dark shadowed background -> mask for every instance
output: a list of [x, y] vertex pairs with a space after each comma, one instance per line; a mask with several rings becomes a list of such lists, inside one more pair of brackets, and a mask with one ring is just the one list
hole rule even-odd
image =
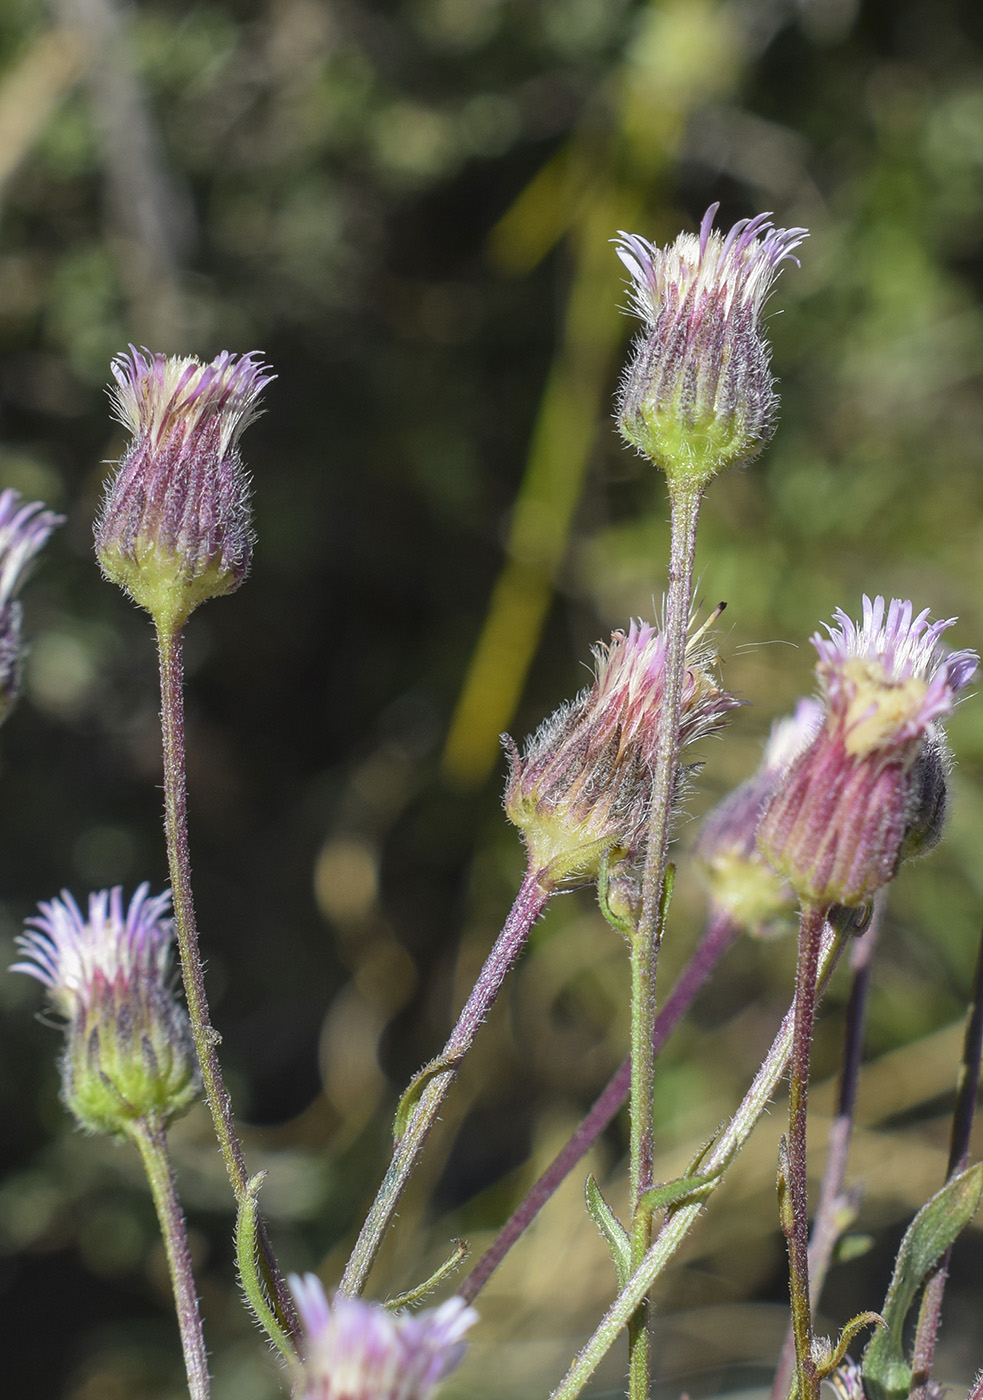
[[[719, 199], [723, 226], [764, 209], [813, 235], [780, 279], [769, 324], [784, 407], [776, 442], [758, 464], [712, 484], [698, 551], [702, 596], [729, 603], [719, 640], [727, 685], [751, 703], [705, 751], [687, 811], [694, 817], [753, 769], [770, 721], [812, 685], [810, 635], [838, 604], [856, 614], [862, 592], [899, 595], [959, 621], [949, 639], [978, 649], [982, 637], [983, 17], [967, 0], [154, 0], [0, 0], [0, 481], [68, 514], [24, 593], [30, 654], [25, 697], [0, 737], [0, 962], [38, 899], [117, 884], [164, 886], [156, 680], [150, 625], [95, 569], [90, 528], [107, 465], [124, 447], [104, 394], [110, 358], [130, 342], [178, 354], [262, 349], [279, 375], [242, 447], [255, 484], [256, 560], [241, 592], [202, 608], [187, 630], [192, 853], [213, 1014], [273, 1234], [285, 1265], [335, 1281], [385, 1163], [392, 1108], [409, 1075], [437, 1050], [512, 900], [522, 851], [501, 813], [500, 730], [520, 737], [585, 682], [590, 643], [657, 605], [664, 585], [668, 513], [660, 480], [617, 440], [610, 405], [632, 326], [612, 238], [620, 228], [667, 240]], [[27, 978], [0, 976], [0, 1332], [4, 1393], [40, 1400], [176, 1400], [184, 1385], [160, 1246], [134, 1154], [75, 1133], [57, 1098], [57, 1034], [35, 1019], [40, 989]], [[477, 1046], [371, 1282], [378, 1296], [411, 1286], [464, 1234], [480, 1249], [622, 1059], [627, 1039], [626, 956], [585, 892], [556, 901]], [[895, 882], [878, 964], [867, 1045], [872, 1064], [849, 1178], [867, 1185], [857, 1231], [873, 1238], [867, 1255], [835, 1269], [823, 1301], [827, 1328], [880, 1303], [903, 1225], [942, 1178], [962, 1012], [974, 959], [983, 883], [983, 705], [973, 698], [954, 717], [953, 817], [944, 846]], [[783, 1325], [784, 1264], [773, 1195], [778, 1108], [749, 1146], [661, 1293], [657, 1372], [675, 1388], [719, 1383], [719, 1366], [772, 1360]], [[452, 1393], [522, 1400], [545, 1396], [614, 1291], [611, 1264], [581, 1205], [582, 1168], [479, 1300], [483, 1320]], [[737, 1101], [792, 992], [793, 940], [739, 944], [666, 1055], [658, 1089], [659, 1172], [675, 1174]], [[268, 1400], [277, 1372], [235, 1299], [228, 1194], [202, 1110], [173, 1132], [197, 1256], [217, 1400]], [[979, 1368], [980, 1234], [971, 1230], [956, 1250], [941, 1371], [958, 1384]], [[662, 964], [667, 980], [682, 963], [703, 919], [702, 894], [684, 867], [694, 822], [680, 826], [681, 881]], [[616, 1204], [624, 1198], [625, 1124], [615, 1124], [588, 1161]], [[816, 1078], [835, 1074], [846, 982], [830, 993], [816, 1042]], [[831, 1098], [815, 1097], [817, 1163]], [[620, 1382], [620, 1352], [598, 1389]]]

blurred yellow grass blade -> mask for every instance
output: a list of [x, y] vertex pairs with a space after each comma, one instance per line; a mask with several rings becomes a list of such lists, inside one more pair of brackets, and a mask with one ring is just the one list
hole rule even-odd
[[41, 34], [0, 80], [0, 197], [9, 180], [37, 142], [51, 118], [82, 72], [85, 65], [84, 45], [78, 36], [63, 29], [54, 29]]
[[567, 143], [537, 173], [492, 230], [489, 240], [489, 252], [492, 260], [501, 271], [510, 275], [519, 275], [532, 271], [578, 219], [596, 181], [584, 153], [575, 144]]
[[487, 616], [454, 714], [443, 757], [444, 775], [457, 786], [475, 786], [486, 778], [498, 752], [498, 735], [511, 723], [552, 596], [555, 573], [565, 553], [594, 438], [600, 397], [622, 326], [618, 311], [619, 267], [608, 242], [617, 227], [633, 221], [634, 213], [613, 189], [597, 191], [576, 231], [579, 255], [567, 312], [563, 343], [550, 375], [536, 421], [526, 472], [515, 507], [504, 566], [494, 589]]
[[592, 110], [581, 131], [537, 173], [493, 231], [489, 252], [502, 271], [521, 274], [536, 265], [568, 230], [574, 243], [575, 263], [563, 338], [544, 391], [503, 563], [451, 723], [443, 755], [443, 775], [457, 787], [477, 786], [486, 779], [496, 759], [499, 734], [511, 724], [552, 598], [556, 572], [564, 557], [598, 422], [608, 423], [600, 401], [623, 329], [619, 314], [619, 267], [609, 243], [619, 229], [636, 228], [659, 176], [676, 154], [690, 114], [707, 100], [718, 99], [735, 87], [746, 60], [746, 44], [718, 0], [654, 0], [642, 17], [608, 94], [609, 117]]

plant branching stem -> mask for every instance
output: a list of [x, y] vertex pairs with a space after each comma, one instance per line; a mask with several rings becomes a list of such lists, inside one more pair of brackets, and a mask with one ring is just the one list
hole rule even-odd
[[[853, 978], [846, 1014], [844, 1040], [836, 1113], [830, 1128], [824, 1172], [809, 1245], [808, 1254], [811, 1294], [818, 1301], [831, 1261], [834, 1248], [842, 1230], [843, 1211], [850, 1208], [850, 1197], [842, 1193], [852, 1129], [862, 1054], [871, 963], [876, 946], [886, 900], [884, 890], [875, 897], [869, 927], [853, 944], [850, 961]], [[771, 1400], [785, 1400], [795, 1366], [795, 1336], [790, 1325], [771, 1389]]]
[[[983, 1046], [983, 929], [981, 934], [973, 980], [951, 1133], [947, 1180], [958, 1174], [968, 1165], [971, 1136], [979, 1087]], [[951, 1247], [945, 1253], [926, 1285], [921, 1302], [912, 1358], [912, 1378], [910, 1400], [928, 1400], [931, 1372], [951, 1251]], [[980, 1391], [979, 1378], [973, 1390]]]
[[[737, 1111], [700, 1163], [700, 1175], [721, 1174], [708, 1182], [699, 1199], [688, 1200], [669, 1213], [640, 1265], [634, 1271], [589, 1341], [575, 1358], [562, 1383], [552, 1393], [549, 1400], [574, 1400], [581, 1392], [657, 1278], [663, 1272], [704, 1207], [704, 1202], [718, 1186], [728, 1165], [739, 1152], [773, 1096], [788, 1066], [793, 1041], [794, 1005], [786, 1015], [770, 1049]], [[819, 964], [817, 995], [823, 993], [846, 936], [841, 929], [828, 928], [823, 935]]]
[[[661, 907], [679, 762], [679, 730], [701, 490], [670, 484], [671, 534], [669, 576], [664, 624], [666, 641], [665, 684], [661, 706], [659, 737], [653, 766], [651, 817], [648, 830], [639, 923], [631, 942], [631, 1055], [630, 1120], [631, 1260], [636, 1270], [651, 1245], [652, 1215], [641, 1207], [642, 1196], [652, 1187], [656, 992], [656, 976], [661, 937]], [[650, 1374], [647, 1303], [642, 1302], [629, 1324], [629, 1400], [649, 1400]]]
[[[160, 664], [166, 838], [176, 931], [186, 1000], [205, 1093], [226, 1168], [239, 1211], [249, 1206], [249, 1179], [227, 1089], [223, 1079], [216, 1049], [221, 1040], [210, 1021], [191, 884], [191, 866], [188, 842], [181, 627], [159, 624], [156, 629]], [[282, 1327], [291, 1337], [299, 1336], [299, 1325], [293, 1303], [282, 1277], [263, 1223], [257, 1222], [257, 1233], [263, 1277]]]
[[438, 1068], [425, 1083], [395, 1147], [391, 1163], [363, 1225], [340, 1285], [340, 1291], [350, 1294], [360, 1293], [427, 1139], [464, 1058], [508, 975], [525, 945], [529, 933], [553, 893], [533, 871], [525, 877], [508, 918], [441, 1053], [434, 1063]]
[[185, 1222], [170, 1161], [164, 1127], [140, 1119], [131, 1125], [129, 1135], [140, 1153], [156, 1209], [165, 1248], [180, 1333], [191, 1400], [208, 1400], [210, 1387], [205, 1346]]
[[[630, 1060], [625, 1060], [571, 1137], [531, 1188], [494, 1241], [456, 1291], [468, 1302], [473, 1301], [505, 1256], [567, 1176], [614, 1118], [628, 1097], [630, 1078]], [[700, 943], [656, 1017], [654, 1032], [654, 1050], [658, 1054], [720, 959], [741, 932], [726, 913], [718, 910], [712, 916]]]
[[789, 1121], [779, 1189], [788, 1195], [781, 1213], [788, 1251], [793, 1336], [795, 1341], [797, 1392], [799, 1400], [819, 1400], [819, 1377], [812, 1347], [812, 1324], [808, 1248], [809, 1238], [807, 1160], [807, 1107], [812, 1038], [815, 1017], [817, 970], [821, 937], [829, 907], [808, 902], [801, 909], [789, 1085]]

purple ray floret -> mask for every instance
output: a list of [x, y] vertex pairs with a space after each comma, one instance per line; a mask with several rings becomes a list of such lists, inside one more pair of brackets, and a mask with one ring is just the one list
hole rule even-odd
[[951, 712], [958, 693], [966, 687], [978, 667], [979, 657], [970, 649], [948, 652], [940, 643], [941, 635], [957, 621], [954, 617], [930, 622], [928, 608], [915, 615], [912, 602], [893, 598], [888, 605], [880, 594], [873, 599], [863, 595], [863, 621], [859, 626], [841, 609], [834, 610], [835, 625], [826, 624], [827, 639], [816, 633], [813, 638], [831, 707], [846, 702], [849, 685], [844, 679], [844, 668], [852, 661], [866, 662], [878, 668], [886, 684], [896, 686], [911, 681], [923, 683], [919, 703], [911, 708], [894, 735], [898, 743], [917, 736], [932, 722]]
[[21, 685], [22, 646], [21, 641], [21, 608], [15, 597], [31, 563], [54, 530], [65, 518], [45, 508], [41, 502], [23, 503], [19, 492], [7, 488], [0, 495], [0, 721], [6, 718], [19, 696]]
[[339, 1294], [329, 1303], [318, 1277], [309, 1274], [289, 1280], [303, 1328], [304, 1377], [295, 1393], [297, 1400], [427, 1400], [442, 1379], [460, 1362], [464, 1352], [463, 1336], [478, 1317], [459, 1297], [452, 1298], [439, 1307], [414, 1314], [391, 1311], [380, 1304]]

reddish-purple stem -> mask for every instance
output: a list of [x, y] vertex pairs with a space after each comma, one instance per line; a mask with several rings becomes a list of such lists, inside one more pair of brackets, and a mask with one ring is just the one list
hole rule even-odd
[[395, 1146], [392, 1161], [364, 1223], [341, 1282], [340, 1291], [351, 1294], [360, 1293], [429, 1134], [466, 1053], [524, 947], [530, 931], [551, 896], [553, 890], [542, 883], [538, 872], [526, 874], [506, 923], [484, 965], [476, 983], [441, 1054], [433, 1064], [434, 1072], [425, 1082], [406, 1125]]
[[[983, 929], [972, 984], [970, 1009], [964, 1041], [962, 1061], [951, 1132], [947, 1179], [951, 1179], [968, 1165], [971, 1136], [979, 1087], [983, 1041]], [[912, 1377], [910, 1400], [927, 1400], [932, 1366], [951, 1251], [951, 1247], [945, 1253], [925, 1287], [920, 1309], [912, 1360]], [[972, 1395], [979, 1392], [981, 1378], [977, 1378]]]
[[[206, 993], [192, 890], [187, 815], [182, 649], [182, 628], [157, 627], [160, 666], [165, 814], [165, 829], [177, 941], [188, 1009], [206, 1097], [236, 1202], [241, 1209], [248, 1200], [249, 1179], [228, 1092], [223, 1078], [216, 1048], [221, 1038], [212, 1027]], [[257, 1228], [264, 1282], [285, 1332], [294, 1337], [299, 1336], [299, 1325], [290, 1292], [286, 1288], [264, 1225], [260, 1219]]]
[[[852, 1129], [862, 1053], [871, 962], [876, 945], [885, 901], [882, 891], [875, 898], [870, 924], [865, 933], [853, 943], [851, 959], [853, 979], [845, 1020], [844, 1043], [836, 1113], [830, 1128], [826, 1161], [808, 1254], [810, 1278], [813, 1295], [819, 1297], [841, 1229], [838, 1218], [848, 1201], [843, 1194], [843, 1183]], [[795, 1337], [790, 1325], [772, 1387], [770, 1400], [781, 1400], [787, 1395], [795, 1365]]]
[[[569, 1140], [528, 1192], [491, 1245], [456, 1291], [470, 1303], [512, 1247], [569, 1173], [582, 1158], [625, 1103], [630, 1087], [630, 1060], [625, 1060]], [[656, 1017], [653, 1036], [654, 1052], [658, 1054], [716, 965], [741, 931], [723, 911], [715, 911], [697, 948]]]

